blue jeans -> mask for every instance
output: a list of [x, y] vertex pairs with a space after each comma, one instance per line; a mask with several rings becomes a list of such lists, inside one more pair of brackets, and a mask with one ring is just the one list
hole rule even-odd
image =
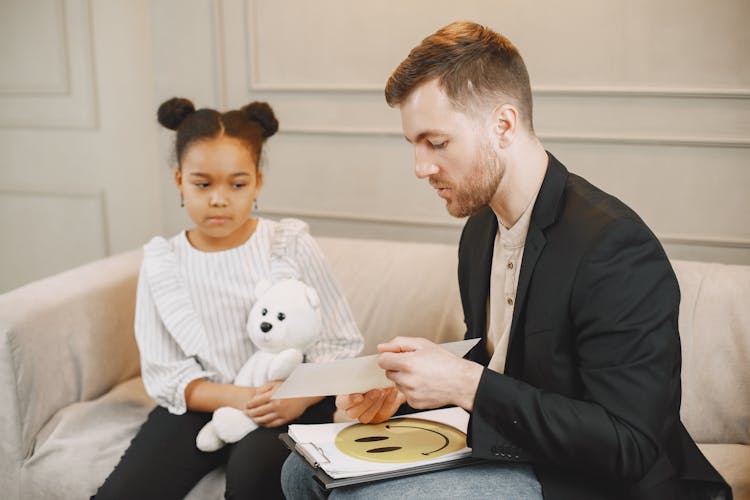
[[283, 492], [288, 500], [317, 499], [329, 498], [333, 500], [359, 499], [396, 500], [427, 498], [431, 500], [464, 498], [473, 499], [490, 498], [495, 499], [542, 500], [541, 487], [530, 465], [524, 464], [497, 462], [488, 462], [451, 469], [346, 487], [342, 487], [327, 491], [314, 480], [309, 465], [296, 453], [292, 453], [283, 465], [281, 478]]

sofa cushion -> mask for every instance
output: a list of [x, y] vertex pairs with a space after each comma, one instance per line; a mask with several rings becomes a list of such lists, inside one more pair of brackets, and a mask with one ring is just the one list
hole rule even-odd
[[679, 282], [682, 296], [679, 321], [682, 346], [682, 386], [683, 390], [681, 418], [693, 438], [700, 443], [729, 443], [750, 444], [750, 339], [750, 267], [686, 261], [672, 261]]
[[141, 379], [137, 377], [117, 385], [114, 389], [98, 399], [72, 404], [56, 413], [44, 426], [36, 437], [33, 455], [23, 464], [20, 481], [21, 498], [44, 498], [49, 499], [82, 498], [82, 492], [88, 498], [100, 485], [113, 469], [155, 403], [146, 395]]
[[[94, 493], [112, 471], [154, 405], [153, 401], [147, 396], [141, 377], [136, 377], [118, 385], [110, 392], [95, 400], [71, 405], [57, 413], [43, 428], [37, 437], [34, 454], [23, 466], [21, 476], [21, 498], [67, 499], [72, 498], [87, 498]], [[219, 467], [205, 476], [189, 493], [185, 500], [223, 500], [225, 487], [225, 467]]]
[[422, 243], [417, 246], [413, 243], [403, 242], [322, 237], [317, 239], [336, 278], [348, 300], [354, 316], [365, 338], [363, 355], [377, 352], [376, 345], [389, 340], [395, 336], [416, 336], [429, 338], [437, 342], [447, 342], [462, 339], [465, 333], [457, 277], [457, 247], [451, 245]]
[[29, 457], [40, 429], [60, 410], [75, 402], [95, 399], [108, 391], [115, 385], [136, 376], [139, 371], [139, 358], [133, 331], [133, 320], [137, 274], [141, 258], [141, 251], [132, 251], [93, 262], [80, 267], [27, 285], [0, 296], [0, 326], [6, 351], [4, 358], [12, 365], [18, 397], [17, 415], [21, 429], [22, 456]]
[[734, 500], [750, 500], [750, 445], [728, 444], [699, 444], [699, 448], [706, 457], [722, 476], [731, 485]]

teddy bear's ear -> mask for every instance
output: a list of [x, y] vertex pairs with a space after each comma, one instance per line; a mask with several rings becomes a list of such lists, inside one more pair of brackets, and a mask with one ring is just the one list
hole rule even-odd
[[256, 285], [255, 290], [255, 294], [256, 300], [266, 293], [272, 286], [272, 283], [268, 280], [260, 280]]
[[315, 289], [311, 287], [307, 286], [306, 289], [306, 294], [309, 304], [314, 308], [318, 308], [320, 303], [319, 297]]

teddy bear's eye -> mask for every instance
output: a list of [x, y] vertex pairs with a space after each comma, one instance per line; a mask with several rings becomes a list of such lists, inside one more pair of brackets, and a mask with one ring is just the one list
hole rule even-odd
[[267, 315], [268, 311], [266, 308], [263, 308], [261, 312], [261, 313], [263, 316]]
[[277, 316], [277, 317], [279, 321], [283, 321], [286, 317], [285, 313], [281, 312], [279, 312]]

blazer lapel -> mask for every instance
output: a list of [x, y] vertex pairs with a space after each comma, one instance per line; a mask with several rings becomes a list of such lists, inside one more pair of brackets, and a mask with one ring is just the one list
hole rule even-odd
[[544, 231], [548, 226], [554, 223], [557, 218], [564, 199], [564, 194], [568, 173], [563, 165], [548, 152], [549, 160], [548, 167], [533, 209], [525, 244], [524, 249], [511, 325], [507, 359], [504, 372], [512, 377], [520, 374], [522, 359], [522, 334], [519, 334], [520, 325], [519, 318], [526, 305], [527, 293], [536, 264], [547, 242]]

